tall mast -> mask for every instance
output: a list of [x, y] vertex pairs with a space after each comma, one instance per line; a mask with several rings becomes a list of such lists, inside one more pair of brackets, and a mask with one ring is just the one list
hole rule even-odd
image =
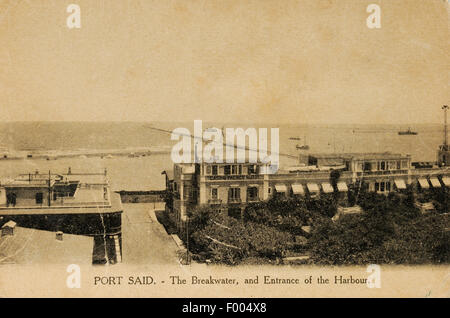
[[51, 172], [49, 169], [48, 176], [48, 205], [50, 208], [51, 204]]
[[448, 151], [448, 139], [447, 122], [447, 112], [449, 108], [449, 106], [447, 105], [443, 105], [442, 108], [444, 111], [444, 150]]

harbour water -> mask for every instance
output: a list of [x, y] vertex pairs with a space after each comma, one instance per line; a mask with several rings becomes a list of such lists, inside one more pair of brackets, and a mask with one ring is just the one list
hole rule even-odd
[[[107, 124], [110, 129], [96, 129], [94, 134], [91, 127], [95, 127], [92, 123], [87, 124], [89, 129], [76, 130], [72, 127], [70, 131], [77, 134], [77, 138], [70, 138], [64, 130], [74, 124], [61, 125], [49, 123], [31, 128], [9, 123], [7, 129], [3, 126], [1, 139], [7, 148], [17, 150], [29, 148], [31, 153], [38, 151], [42, 154], [48, 152], [53, 154], [49, 160], [42, 158], [0, 159], [0, 179], [10, 178], [22, 173], [29, 173], [38, 170], [42, 172], [66, 172], [69, 166], [75, 172], [99, 172], [107, 169], [112, 190], [159, 190], [164, 188], [164, 177], [160, 172], [173, 168], [169, 153], [161, 154], [154, 153], [146, 156], [132, 156], [132, 147], [165, 147], [169, 150], [177, 142], [170, 139], [170, 134], [152, 131], [142, 124], [124, 123]], [[294, 155], [298, 154], [297, 145], [309, 145], [309, 153], [332, 152], [390, 152], [411, 154], [413, 161], [436, 161], [436, 149], [442, 143], [443, 129], [442, 125], [421, 125], [414, 127], [419, 135], [398, 135], [398, 130], [405, 127], [385, 126], [346, 126], [342, 125], [314, 126], [285, 126], [265, 125], [264, 127], [278, 127], [280, 135], [280, 153]], [[82, 148], [90, 152], [94, 149], [114, 149], [123, 153], [129, 151], [130, 155], [88, 156], [58, 157], [58, 154], [76, 151], [82, 153]], [[284, 156], [280, 156], [281, 166], [296, 165], [295, 160]], [[245, 129], [251, 126], [249, 124], [225, 125], [234, 128], [241, 127]], [[182, 125], [167, 125], [163, 128], [169, 130]], [[45, 143], [42, 136], [46, 136], [48, 140], [52, 140], [52, 144]], [[21, 134], [18, 130], [25, 129], [27, 133]], [[193, 123], [185, 125], [188, 129]], [[204, 129], [213, 125], [204, 125]], [[99, 123], [100, 128], [106, 124]], [[221, 128], [222, 124], [215, 126]]]

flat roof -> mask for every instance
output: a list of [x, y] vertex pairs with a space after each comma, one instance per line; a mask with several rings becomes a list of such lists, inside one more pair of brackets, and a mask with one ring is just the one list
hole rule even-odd
[[61, 181], [79, 181], [80, 183], [93, 184], [106, 184], [108, 183], [107, 176], [104, 174], [62, 174], [63, 180]]
[[405, 158], [409, 156], [398, 153], [383, 152], [381, 153], [325, 153], [309, 154], [308, 156], [319, 159], [384, 159]]
[[113, 192], [112, 191], [110, 195], [111, 201], [109, 205], [99, 204], [95, 202], [91, 204], [89, 203], [83, 205], [81, 201], [79, 205], [73, 206], [69, 205], [65, 206], [49, 206], [23, 207], [19, 206], [11, 207], [0, 207], [0, 215], [45, 215], [50, 214], [54, 215], [61, 214], [92, 214], [103, 213], [101, 214], [110, 213], [122, 213], [123, 210], [121, 201], [120, 194]]
[[[100, 174], [51, 174], [50, 177], [51, 185], [53, 185], [57, 182], [73, 182], [77, 181], [84, 184], [108, 184], [107, 175], [98, 173]], [[48, 182], [49, 178], [48, 174], [41, 174], [31, 173], [29, 174], [21, 174], [16, 177], [12, 179], [8, 179], [3, 181], [1, 185], [7, 187], [29, 187], [44, 186], [48, 186]]]
[[62, 241], [56, 240], [56, 232], [47, 231], [20, 227], [16, 227], [13, 235], [4, 236], [0, 237], [0, 244], [2, 247], [0, 250], [0, 265], [11, 264], [86, 264], [92, 264], [93, 238], [86, 236], [68, 234], [64, 233]]
[[[7, 179], [2, 181], [1, 186], [8, 187], [48, 187], [48, 177], [46, 178], [36, 178], [36, 176], [28, 177], [28, 175], [20, 175], [13, 179]], [[53, 185], [55, 183], [55, 179], [53, 175], [50, 179], [50, 185]]]

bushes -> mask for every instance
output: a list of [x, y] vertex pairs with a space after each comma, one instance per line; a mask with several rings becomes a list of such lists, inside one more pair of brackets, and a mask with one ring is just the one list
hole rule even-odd
[[337, 210], [337, 202], [335, 198], [335, 194], [322, 194], [320, 198], [318, 199], [312, 200], [308, 200], [306, 201], [307, 209], [313, 213], [313, 215], [323, 216], [326, 217], [330, 218], [334, 216], [336, 214]]
[[[449, 235], [450, 220], [448, 215], [437, 213], [422, 215], [415, 205], [415, 195], [410, 187], [401, 193], [391, 193], [387, 196], [367, 191], [367, 186], [363, 183], [361, 186], [350, 188], [349, 198], [363, 208], [364, 214], [341, 216], [337, 222], [330, 221], [337, 208], [333, 195], [323, 196], [316, 201], [303, 198], [273, 198], [268, 201], [250, 204], [246, 207], [242, 221], [212, 211], [205, 207], [197, 209], [190, 217], [190, 249], [202, 259], [209, 259], [213, 262], [233, 265], [250, 258], [276, 259], [295, 249], [295, 235], [304, 235], [301, 229], [302, 225], [313, 225], [309, 240], [306, 246], [314, 263], [335, 265], [346, 264], [388, 263], [405, 264], [449, 263], [450, 240]], [[448, 189], [440, 189], [429, 194], [436, 201], [435, 205], [439, 212], [448, 212]], [[352, 196], [352, 189], [359, 194]]]
[[402, 222], [420, 216], [420, 210], [414, 205], [414, 193], [410, 187], [405, 192], [401, 193], [395, 192], [390, 192], [387, 196], [383, 194], [379, 194], [374, 192], [368, 192], [364, 190], [361, 191], [358, 197], [357, 204], [361, 206], [363, 210], [369, 213], [380, 213], [387, 218], [392, 217], [398, 222]]
[[448, 188], [446, 187], [436, 189], [432, 189], [431, 194], [431, 200], [433, 203], [437, 212], [440, 213], [448, 213], [450, 208], [450, 193]]
[[[293, 237], [287, 233], [280, 232], [274, 228], [252, 222], [241, 222], [233, 218], [219, 214], [210, 213], [208, 221], [200, 226], [191, 227], [193, 231], [190, 236], [190, 244], [192, 252], [200, 254], [204, 258], [216, 263], [223, 263], [231, 265], [239, 264], [244, 258], [253, 257], [260, 257], [272, 259], [282, 256], [285, 250], [291, 246], [293, 241]], [[199, 211], [198, 215], [205, 215], [204, 212]]]
[[375, 249], [383, 243], [384, 238], [390, 235], [391, 228], [384, 228], [384, 224], [377, 225], [378, 220], [368, 221], [367, 216], [359, 215], [349, 215], [341, 218], [339, 222], [335, 223], [325, 218], [315, 226], [308, 244], [312, 257], [315, 263], [332, 265], [349, 264], [364, 264], [374, 262], [373, 256], [368, 251]]
[[449, 252], [450, 254], [448, 231], [446, 233], [444, 226], [446, 221], [448, 225], [448, 217], [438, 215], [434, 214], [420, 217], [402, 225], [396, 228], [396, 236], [386, 241], [383, 246], [384, 257], [386, 262], [398, 264], [418, 264], [441, 263], [449, 263]]
[[287, 232], [293, 235], [302, 235], [301, 226], [313, 224], [313, 219], [322, 215], [332, 217], [336, 212], [337, 206], [331, 195], [317, 200], [311, 200], [303, 198], [273, 198], [266, 202], [261, 202], [253, 204], [247, 206], [244, 212], [244, 221], [257, 223], [266, 225], [270, 227], [274, 227], [281, 231]]
[[449, 233], [446, 229], [450, 223], [449, 216], [436, 214], [421, 215], [412, 202], [409, 193], [401, 194], [395, 193], [387, 196], [370, 193], [361, 193], [362, 199], [361, 204], [366, 211], [363, 215], [349, 215], [342, 217], [336, 224], [325, 218], [317, 221], [313, 229], [308, 245], [313, 261], [320, 264], [358, 264], [377, 263], [414, 264], [449, 263]]

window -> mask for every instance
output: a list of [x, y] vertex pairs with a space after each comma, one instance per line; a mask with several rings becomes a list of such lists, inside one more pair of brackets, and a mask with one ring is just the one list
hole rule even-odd
[[43, 202], [43, 194], [41, 191], [40, 193], [36, 193], [35, 197], [36, 203], [37, 204], [42, 204]]
[[375, 191], [378, 192], [390, 192], [391, 190], [391, 184], [388, 180], [387, 182], [376, 182], [375, 185]]
[[381, 161], [380, 164], [380, 170], [384, 170], [382, 171], [386, 170], [386, 162], [385, 161]]
[[191, 199], [193, 203], [196, 203], [198, 198], [198, 190], [194, 188], [194, 189], [191, 190]]
[[259, 172], [259, 166], [255, 165], [249, 165], [248, 168], [248, 174], [258, 174]]
[[226, 175], [230, 175], [231, 171], [231, 166], [229, 165], [225, 165], [224, 168], [224, 174]]
[[231, 174], [234, 175], [238, 175], [242, 174], [242, 165], [231, 165]]
[[407, 168], [408, 164], [407, 165], [407, 161], [402, 161], [401, 164], [402, 164], [402, 168]]
[[248, 187], [247, 190], [247, 197], [248, 197], [247, 201], [253, 201], [257, 200], [258, 196], [258, 188], [256, 187]]
[[209, 165], [207, 166], [206, 167], [206, 173], [207, 175], [211, 175], [212, 171], [212, 167]]
[[191, 187], [186, 185], [184, 185], [183, 188], [183, 198], [185, 199], [189, 199], [191, 196]]
[[218, 188], [211, 188], [211, 199], [218, 199]]
[[212, 175], [218, 175], [218, 166], [217, 165], [213, 165], [212, 168]]
[[400, 170], [401, 168], [401, 161], [397, 161], [397, 170]]
[[371, 169], [371, 163], [369, 162], [365, 162], [364, 165], [364, 171], [370, 171]]
[[7, 206], [11, 205], [14, 206], [16, 205], [16, 194], [14, 193], [8, 193], [7, 196]]
[[229, 201], [233, 202], [240, 201], [240, 188], [229, 188]]

